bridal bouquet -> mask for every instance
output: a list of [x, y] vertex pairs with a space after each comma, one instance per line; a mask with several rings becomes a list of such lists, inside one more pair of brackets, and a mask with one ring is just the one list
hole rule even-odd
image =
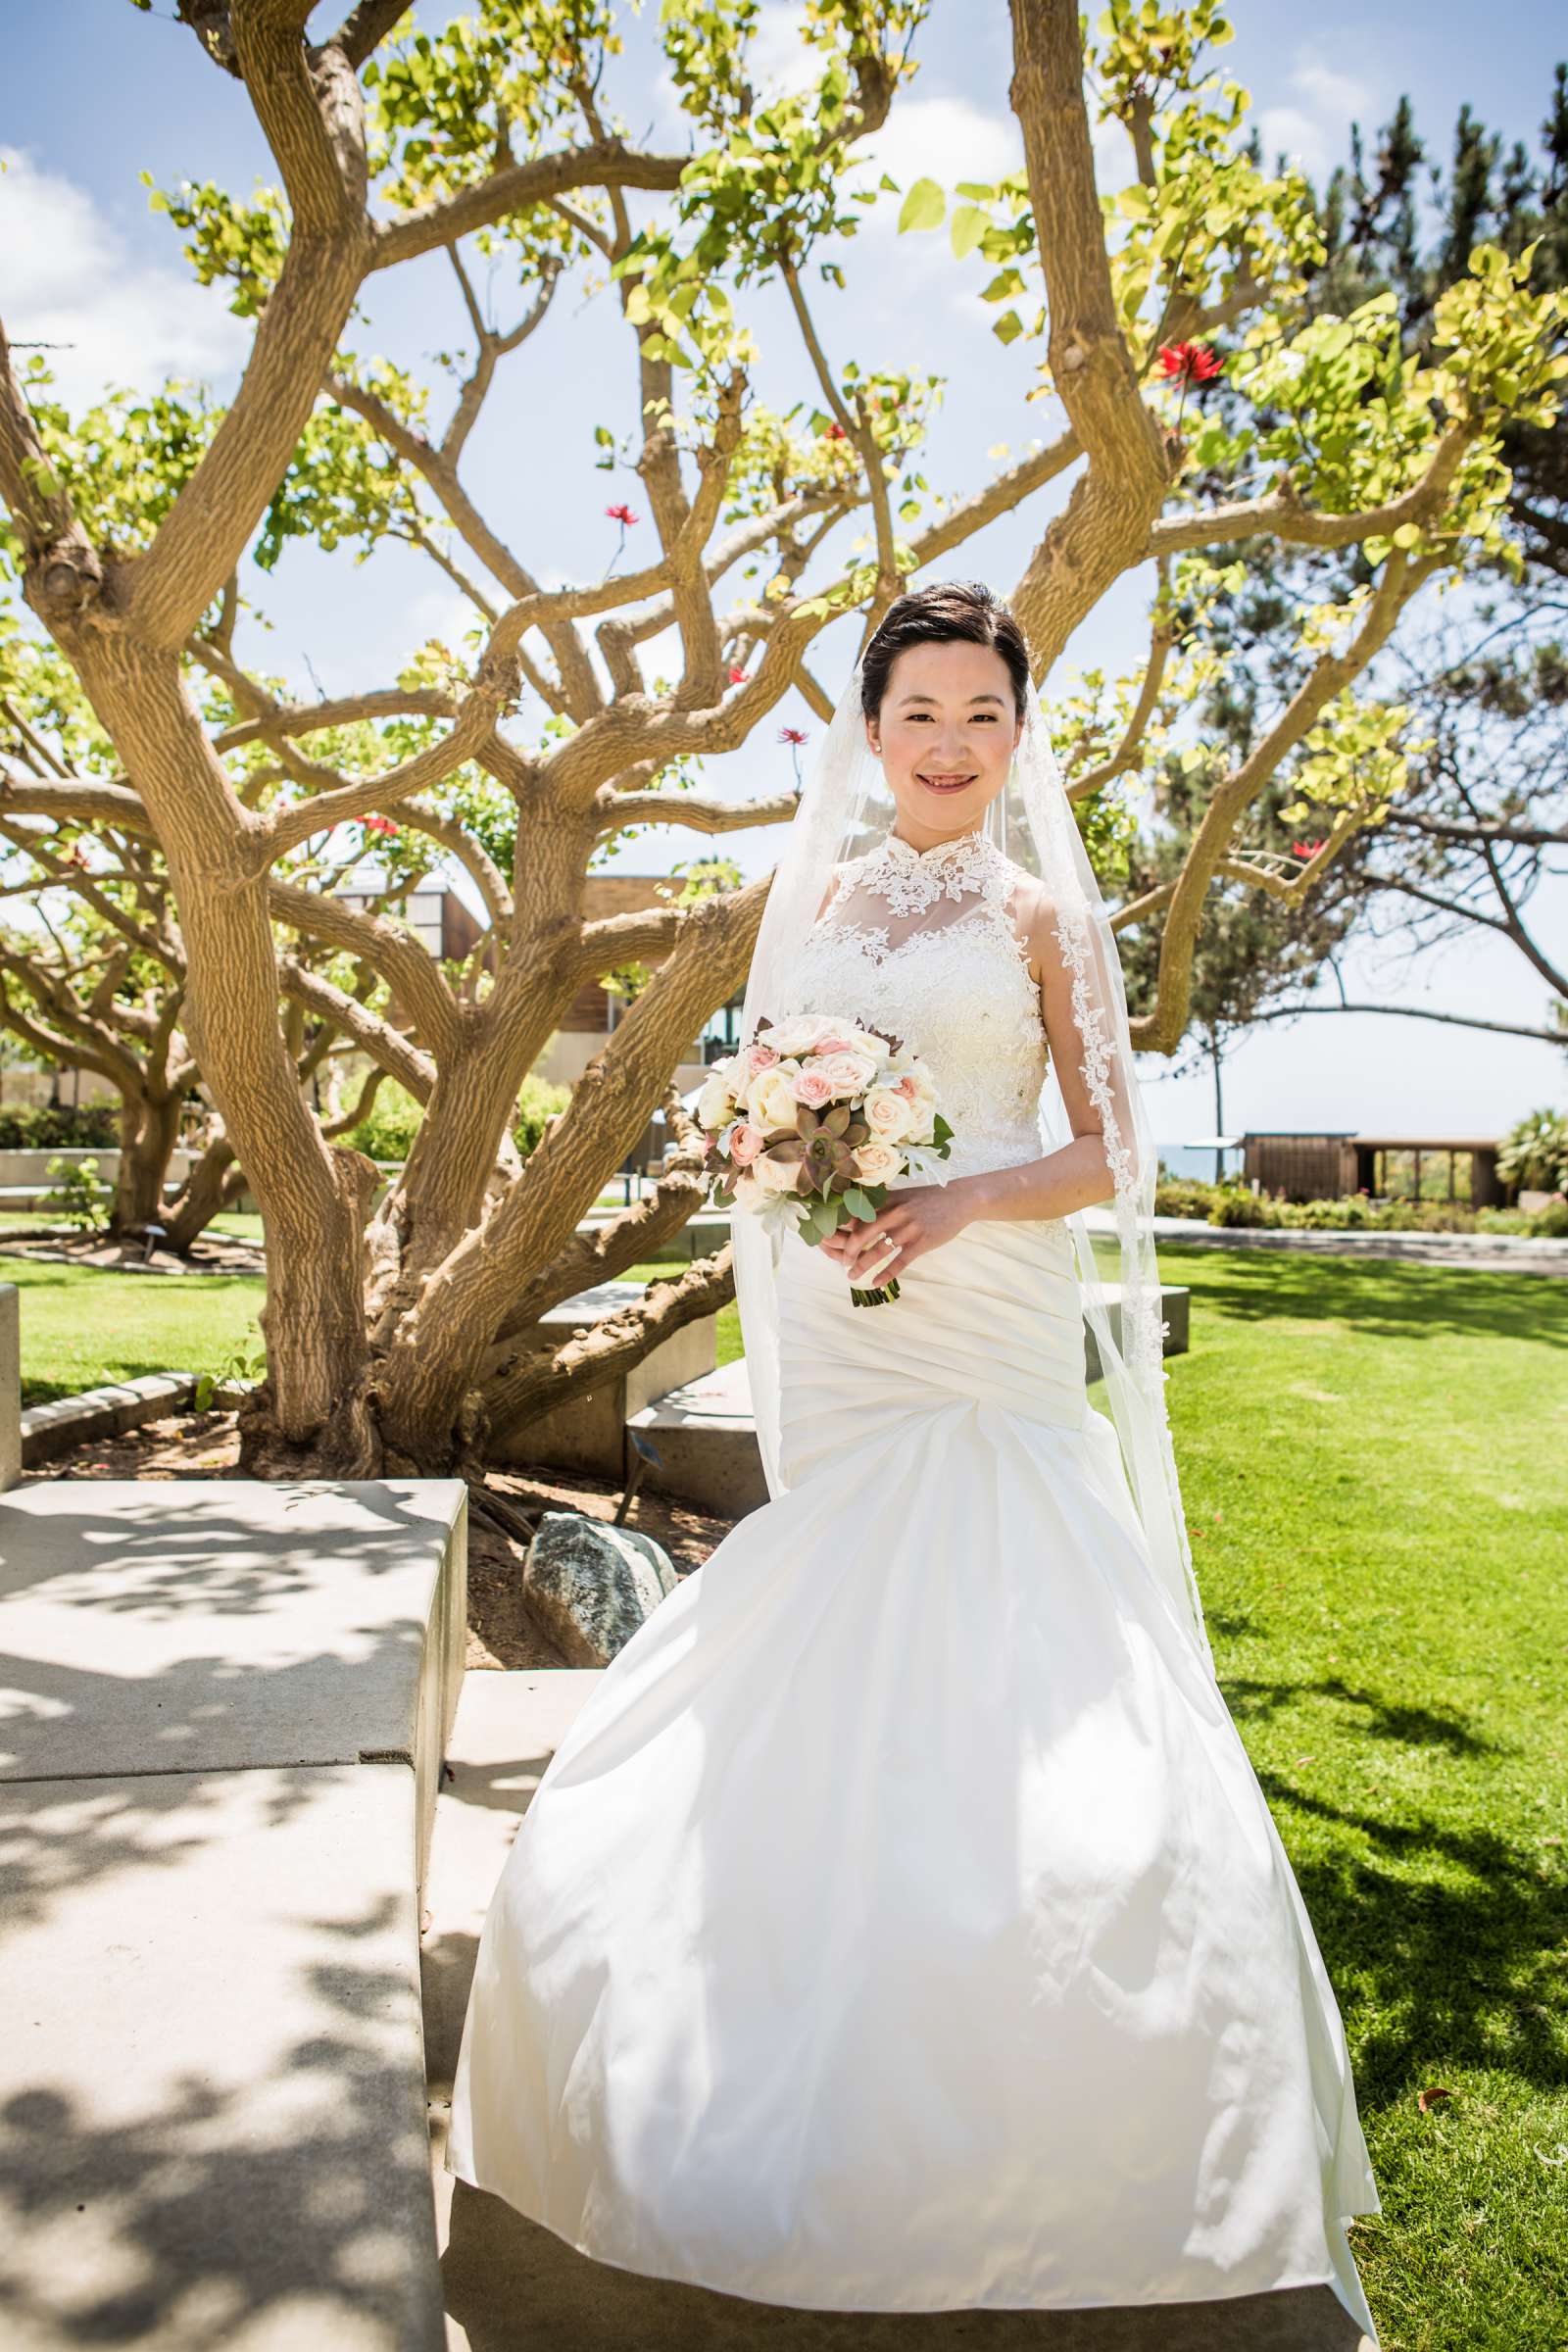
[[[823, 1240], [851, 1218], [869, 1219], [886, 1203], [892, 1179], [912, 1172], [943, 1182], [953, 1129], [938, 1110], [929, 1067], [899, 1041], [841, 1018], [808, 1014], [776, 1024], [761, 1020], [751, 1044], [711, 1066], [696, 1112], [709, 1144], [706, 1166], [715, 1206], [738, 1204], [760, 1216], [777, 1244], [792, 1225], [808, 1244]], [[883, 1288], [851, 1290], [856, 1305], [873, 1304], [899, 1297], [896, 1279]]]

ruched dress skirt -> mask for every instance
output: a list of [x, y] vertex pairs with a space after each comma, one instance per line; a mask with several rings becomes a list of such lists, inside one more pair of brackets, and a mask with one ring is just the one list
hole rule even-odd
[[879, 2311], [1145, 2305], [1325, 2283], [1377, 2342], [1344, 2223], [1379, 2209], [1335, 1993], [1265, 1798], [1217, 1685], [1150, 1569], [1113, 1429], [1086, 1393], [1082, 1310], [1068, 1230], [1056, 1221], [977, 1222], [907, 1268], [897, 1301], [856, 1308], [842, 1267], [791, 1236], [781, 1278], [782, 1447], [789, 1490], [744, 1519], [663, 1601], [604, 1673], [539, 1783], [488, 1912], [463, 2038], [447, 2165], [603, 2262], [786, 2306]]

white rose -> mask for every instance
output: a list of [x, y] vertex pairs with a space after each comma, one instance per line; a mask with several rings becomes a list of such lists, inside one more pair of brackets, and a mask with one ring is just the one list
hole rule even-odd
[[796, 1131], [799, 1105], [793, 1091], [792, 1080], [799, 1072], [800, 1064], [794, 1060], [780, 1061], [755, 1079], [749, 1091], [749, 1106], [753, 1120], [766, 1130], [784, 1129], [792, 1133]]
[[903, 1156], [889, 1144], [874, 1139], [859, 1146], [853, 1156], [857, 1173], [862, 1181], [872, 1184], [884, 1184], [903, 1171]]
[[819, 1037], [833, 1033], [838, 1026], [826, 1015], [802, 1015], [760, 1033], [760, 1042], [772, 1046], [781, 1056], [795, 1055], [809, 1050]]
[[797, 1190], [802, 1163], [799, 1159], [779, 1160], [765, 1152], [752, 1162], [750, 1174], [762, 1194], [780, 1194]]
[[873, 1087], [866, 1097], [861, 1113], [871, 1132], [872, 1140], [895, 1144], [908, 1135], [915, 1122], [914, 1106], [903, 1096], [885, 1087]]
[[699, 1124], [710, 1133], [717, 1131], [727, 1124], [733, 1114], [734, 1102], [731, 1091], [723, 1079], [711, 1074], [704, 1085], [699, 1098], [697, 1112]]

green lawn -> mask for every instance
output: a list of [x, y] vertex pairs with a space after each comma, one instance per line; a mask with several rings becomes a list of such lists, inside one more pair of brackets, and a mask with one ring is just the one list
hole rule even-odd
[[[1568, 1644], [1568, 1286], [1551, 1281], [1383, 1261], [1165, 1250], [1161, 1270], [1194, 1291], [1193, 1351], [1173, 1362], [1168, 1392], [1200, 1587], [1224, 1690], [1295, 1866], [1346, 2020], [1383, 2210], [1350, 2233], [1388, 2352], [1555, 2352], [1568, 2341], [1568, 1781], [1563, 1663]], [[1440, 2084], [1451, 2094], [1422, 2114], [1417, 2093]]]
[[[1351, 2231], [1387, 2352], [1559, 2352], [1568, 2342], [1568, 1787], [1563, 1661], [1568, 1645], [1568, 1284], [1385, 1260], [1168, 1249], [1161, 1270], [1193, 1290], [1193, 1349], [1172, 1362], [1168, 1391], [1198, 1570], [1223, 1686], [1295, 1867], [1343, 2008], [1384, 2212]], [[105, 1274], [9, 1259], [0, 1274], [22, 1288], [24, 1369], [29, 1398], [170, 1365], [213, 1370], [254, 1338], [259, 1280]], [[719, 1319], [719, 1360], [740, 1352], [734, 1308]], [[1450, 2094], [1422, 2114], [1417, 2093], [1440, 2085]]]
[[238, 1351], [247, 1353], [260, 1346], [256, 1317], [265, 1294], [261, 1277], [145, 1275], [105, 1271], [9, 1256], [0, 1258], [0, 1279], [18, 1286], [20, 1302], [24, 1404], [35, 1404], [105, 1383], [172, 1369], [221, 1372]]

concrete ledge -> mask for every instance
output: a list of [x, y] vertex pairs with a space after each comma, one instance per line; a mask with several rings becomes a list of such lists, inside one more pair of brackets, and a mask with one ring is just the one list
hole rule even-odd
[[[613, 1478], [620, 1474], [626, 1422], [652, 1400], [711, 1371], [715, 1358], [716, 1314], [683, 1325], [627, 1371], [610, 1374], [589, 1392], [524, 1424], [514, 1440], [501, 1440], [498, 1449], [503, 1460], [541, 1462]], [[644, 1299], [643, 1284], [611, 1279], [564, 1300], [517, 1336], [518, 1345], [552, 1348]]]
[[168, 2352], [439, 2352], [445, 2341], [426, 2144], [412, 1848], [415, 1784], [406, 1768], [354, 1766], [32, 1782], [0, 1787], [8, 1888], [0, 1972], [10, 2029], [0, 2063], [0, 2204], [6, 2242], [0, 2330], [9, 2352], [57, 2352], [94, 2342]]
[[[1167, 1326], [1161, 1350], [1165, 1356], [1186, 1352], [1190, 1349], [1190, 1291], [1185, 1287], [1164, 1284], [1161, 1289], [1161, 1312]], [[1120, 1286], [1106, 1285], [1106, 1310], [1112, 1338], [1119, 1349], [1122, 1346]], [[1096, 1336], [1086, 1317], [1085, 1330], [1086, 1375], [1090, 1383], [1102, 1377]]]
[[21, 1473], [23, 1454], [22, 1424], [20, 1410], [20, 1319], [19, 1295], [15, 1285], [0, 1284], [0, 1491], [14, 1485]]
[[416, 1933], [442, 1759], [461, 1688], [466, 1621], [466, 1492], [460, 1481], [258, 1484], [215, 1481], [42, 1483], [0, 1496], [0, 2005], [13, 2026], [0, 2048], [0, 2341], [44, 2352], [90, 2340], [177, 2352], [220, 2344], [249, 2352], [440, 2352], [444, 2334], [424, 2135]]
[[627, 1418], [625, 1476], [629, 1477], [638, 1457], [630, 1436], [634, 1432], [658, 1458], [649, 1461], [643, 1476], [649, 1486], [676, 1495], [707, 1510], [728, 1516], [740, 1516], [767, 1502], [767, 1489], [756, 1434], [748, 1373], [742, 1357], [658, 1398]]
[[175, 1372], [141, 1376], [123, 1383], [109, 1385], [26, 1408], [21, 1415], [21, 1454], [23, 1465], [29, 1467], [58, 1455], [90, 1439], [115, 1436], [186, 1406], [193, 1399], [197, 1375]]

